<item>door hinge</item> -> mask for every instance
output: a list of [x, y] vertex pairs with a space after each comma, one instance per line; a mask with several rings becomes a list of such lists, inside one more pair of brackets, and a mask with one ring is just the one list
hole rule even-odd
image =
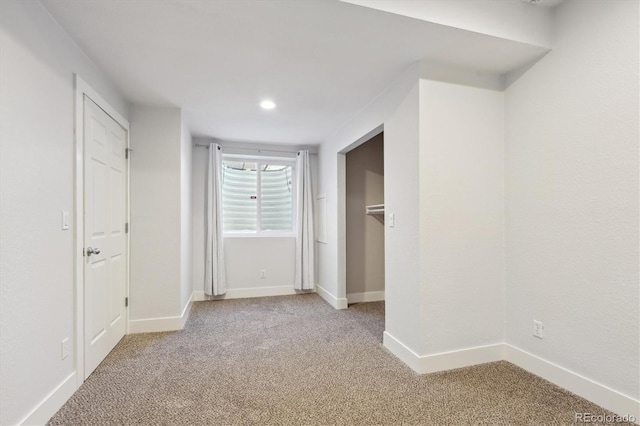
[[85, 253], [85, 248], [83, 248], [82, 251], [82, 255], [83, 257], [86, 256]]
[[128, 297], [125, 297], [125, 307], [128, 307], [129, 301], [128, 302]]
[[125, 223], [125, 233], [128, 233], [129, 231], [129, 223]]
[[129, 155], [132, 150], [133, 152], [133, 149], [131, 148], [126, 148], [125, 151], [125, 159], [129, 159]]

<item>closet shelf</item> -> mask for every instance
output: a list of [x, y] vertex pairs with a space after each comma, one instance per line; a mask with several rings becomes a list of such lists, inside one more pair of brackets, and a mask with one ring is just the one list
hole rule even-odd
[[384, 204], [378, 204], [374, 205], [371, 205], [365, 206], [365, 214], [369, 215], [373, 215], [384, 214], [385, 210], [384, 209]]

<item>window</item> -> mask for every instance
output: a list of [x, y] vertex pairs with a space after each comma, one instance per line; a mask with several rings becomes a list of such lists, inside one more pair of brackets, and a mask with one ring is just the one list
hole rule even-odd
[[222, 169], [222, 202], [223, 228], [225, 234], [263, 235], [272, 234], [293, 234], [294, 228], [294, 209], [295, 191], [294, 160], [285, 158], [279, 159], [265, 159], [253, 157], [228, 156], [223, 156]]

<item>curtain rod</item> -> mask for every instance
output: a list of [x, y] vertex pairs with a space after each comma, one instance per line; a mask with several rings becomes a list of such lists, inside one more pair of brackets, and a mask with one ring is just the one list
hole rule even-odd
[[[232, 147], [228, 147], [229, 149], [238, 150], [245, 150], [261, 152], [268, 152], [285, 153], [292, 154], [297, 152], [298, 151], [294, 151], [272, 150], [266, 149], [248, 148]], [[197, 144], [193, 145], [197, 148], [209, 148], [209, 145]], [[311, 153], [309, 154], [315, 155], [318, 153], [309, 152]], [[224, 148], [223, 146], [220, 147]]]

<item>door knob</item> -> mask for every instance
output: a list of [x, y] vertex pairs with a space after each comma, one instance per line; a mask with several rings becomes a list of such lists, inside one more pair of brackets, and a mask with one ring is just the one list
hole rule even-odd
[[86, 252], [87, 256], [91, 256], [93, 254], [100, 254], [100, 249], [96, 248], [95, 249], [90, 247], [89, 246], [86, 250]]

